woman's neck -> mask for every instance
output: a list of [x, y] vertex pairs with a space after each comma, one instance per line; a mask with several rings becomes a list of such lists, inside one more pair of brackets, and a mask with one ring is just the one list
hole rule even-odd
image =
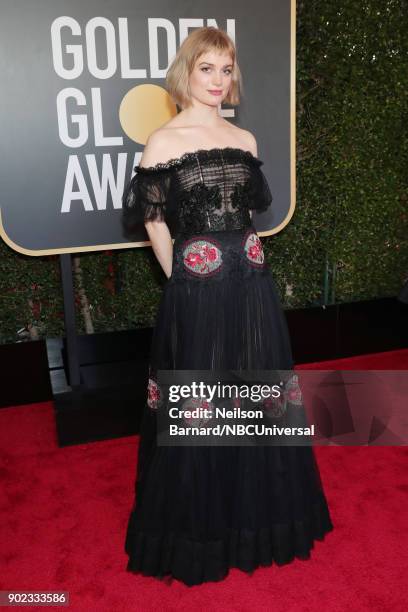
[[224, 121], [219, 112], [219, 108], [202, 105], [198, 107], [189, 107], [181, 111], [178, 116], [186, 125], [208, 127], [208, 128], [215, 127], [224, 122]]

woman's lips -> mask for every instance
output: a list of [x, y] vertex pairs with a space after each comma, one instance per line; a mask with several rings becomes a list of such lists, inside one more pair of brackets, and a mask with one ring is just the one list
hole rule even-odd
[[222, 90], [209, 90], [209, 94], [210, 93], [213, 95], [220, 95], [222, 94]]

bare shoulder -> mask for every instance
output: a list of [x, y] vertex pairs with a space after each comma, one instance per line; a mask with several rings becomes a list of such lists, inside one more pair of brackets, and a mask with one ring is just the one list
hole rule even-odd
[[241, 136], [243, 142], [246, 149], [251, 151], [252, 154], [256, 157], [258, 156], [257, 143], [255, 136], [248, 130], [243, 129], [239, 127], [240, 133], [240, 138]]
[[239, 127], [232, 124], [227, 121], [226, 120], [226, 124], [229, 124], [227, 129], [231, 134], [233, 140], [237, 142], [237, 146], [250, 151], [256, 158], [258, 154], [256, 138], [250, 131]]
[[139, 164], [143, 167], [156, 165], [158, 163], [166, 162], [172, 155], [174, 138], [171, 137], [168, 129], [161, 127], [151, 132], [145, 145], [141, 159]]

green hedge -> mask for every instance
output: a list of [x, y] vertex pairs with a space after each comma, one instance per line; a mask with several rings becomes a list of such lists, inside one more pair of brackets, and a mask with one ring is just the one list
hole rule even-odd
[[[262, 239], [267, 260], [280, 289], [283, 305], [287, 308], [313, 306], [396, 295], [408, 275], [408, 117], [408, 77], [406, 1], [400, 0], [341, 0], [308, 0], [297, 2], [297, 208], [289, 225], [277, 235]], [[75, 274], [78, 331], [88, 333], [122, 329], [153, 324], [165, 278], [150, 247], [78, 254], [75, 258], [81, 274]], [[18, 254], [0, 240], [1, 343], [64, 335], [63, 309], [58, 256], [31, 257]], [[90, 307], [89, 315], [84, 316], [81, 289]]]

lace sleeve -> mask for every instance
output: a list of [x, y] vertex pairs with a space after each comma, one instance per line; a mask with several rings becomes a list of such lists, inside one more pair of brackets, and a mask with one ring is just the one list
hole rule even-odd
[[260, 212], [266, 211], [273, 199], [267, 180], [260, 166], [264, 163], [257, 159], [258, 162], [253, 169], [252, 176], [252, 182], [253, 196], [249, 205], [249, 208]]
[[139, 166], [134, 167], [135, 174], [125, 187], [122, 198], [122, 225], [125, 237], [131, 237], [139, 230], [144, 227], [144, 223], [148, 221], [168, 221], [171, 176], [170, 171], [156, 170]]

